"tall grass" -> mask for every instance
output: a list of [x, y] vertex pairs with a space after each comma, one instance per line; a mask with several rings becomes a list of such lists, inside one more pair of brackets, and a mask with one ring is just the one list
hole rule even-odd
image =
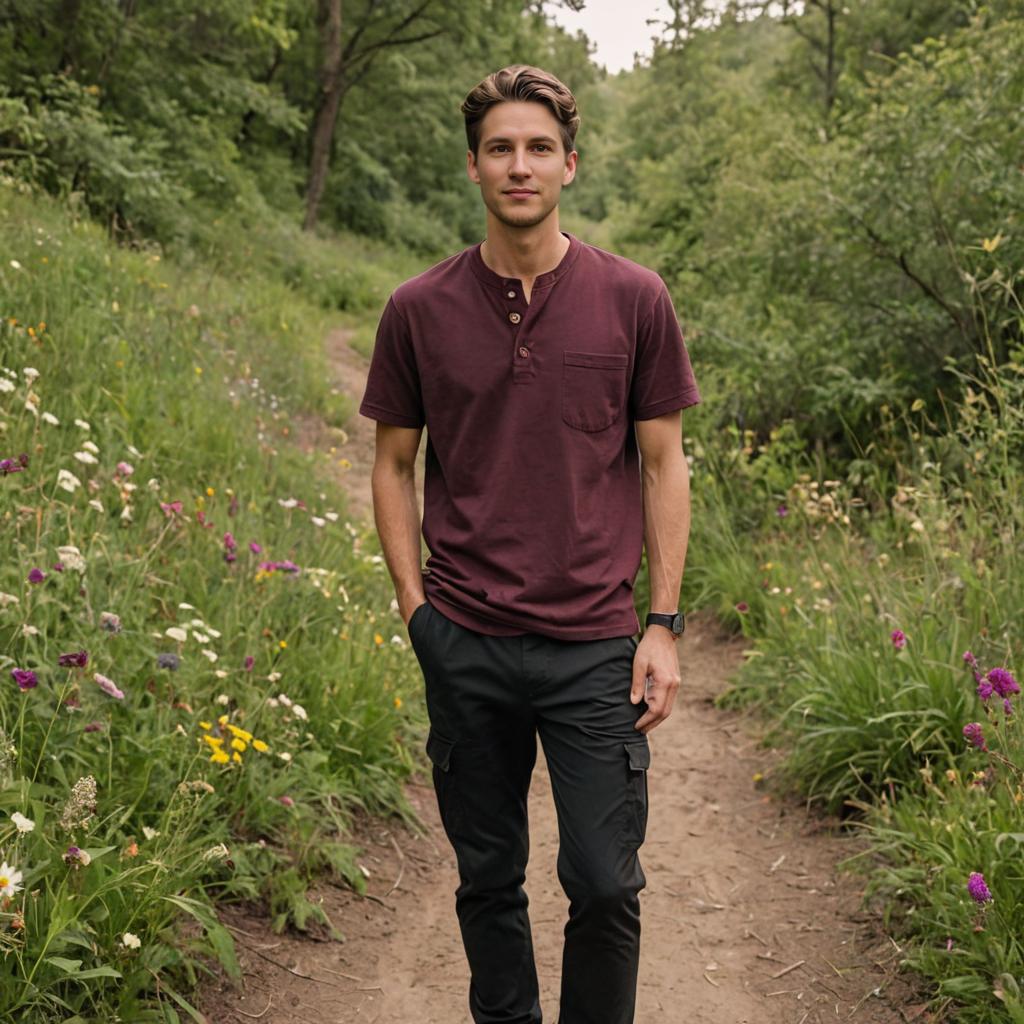
[[[58, 207], [0, 187], [0, 460], [0, 519], [5, 557], [0, 563], [0, 989], [0, 1019], [45, 1021], [172, 1021], [195, 1018], [188, 992], [208, 953], [237, 975], [230, 935], [218, 924], [212, 900], [265, 900], [278, 928], [324, 918], [304, 894], [311, 873], [332, 870], [358, 888], [363, 878], [343, 837], [354, 808], [405, 813], [400, 785], [412, 762], [408, 744], [421, 730], [409, 697], [416, 676], [371, 527], [350, 522], [331, 465], [342, 453], [304, 454], [292, 444], [292, 411], [312, 409], [331, 419], [345, 416], [323, 364], [324, 303], [248, 265], [185, 266], [154, 251], [128, 252], [109, 245], [94, 226], [70, 221]], [[177, 922], [190, 914], [203, 937], [198, 947], [183, 938]]]

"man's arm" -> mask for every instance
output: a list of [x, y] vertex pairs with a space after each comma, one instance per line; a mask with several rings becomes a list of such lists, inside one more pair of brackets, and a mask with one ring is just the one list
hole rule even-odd
[[[644, 528], [644, 541], [647, 553], [651, 592], [650, 610], [655, 612], [676, 613], [678, 605], [690, 525], [689, 471], [682, 448], [680, 412], [676, 411], [652, 419], [635, 421], [636, 433], [641, 456]], [[644, 634], [634, 659], [631, 699], [634, 704], [644, 699], [649, 707], [635, 725], [645, 734], [670, 715], [680, 680], [676, 643], [668, 629], [653, 625]]]
[[385, 560], [393, 582], [401, 616], [406, 624], [416, 608], [426, 600], [422, 581], [421, 562], [421, 525], [415, 483], [415, 461], [423, 429], [400, 427], [377, 421], [375, 457], [371, 480], [375, 522]]

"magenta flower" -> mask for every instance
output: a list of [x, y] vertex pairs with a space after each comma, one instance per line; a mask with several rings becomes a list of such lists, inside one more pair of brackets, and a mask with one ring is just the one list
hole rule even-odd
[[973, 900], [980, 905], [982, 905], [993, 900], [993, 897], [986, 883], [982, 873], [978, 872], [972, 872], [969, 877], [967, 888], [970, 895]]
[[1003, 702], [1004, 714], [1007, 716], [1011, 716], [1013, 712], [1012, 709], [1012, 705], [1009, 698], [1003, 698]]
[[85, 667], [88, 662], [88, 652], [83, 649], [76, 652], [64, 653], [60, 654], [58, 658], [58, 664], [62, 667]]
[[290, 796], [284, 795], [278, 798], [279, 802], [286, 807], [290, 808], [295, 806], [295, 801]]
[[735, 610], [742, 614], [749, 611], [749, 605], [746, 601], [741, 601], [735, 604]]
[[227, 550], [235, 550], [237, 547], [237, 543], [232, 533], [230, 531], [224, 533], [223, 541], [224, 545]]
[[34, 688], [38, 685], [38, 679], [35, 672], [29, 669], [24, 669], [16, 668], [11, 670], [11, 675], [21, 691], [25, 691]]
[[94, 673], [94, 680], [104, 693], [113, 698], [120, 700], [124, 699], [124, 694], [111, 679], [99, 673]]
[[1001, 697], [1006, 698], [1013, 694], [1020, 693], [1020, 687], [1012, 674], [1006, 668], [993, 668], [987, 674], [987, 679], [996, 693]]
[[102, 731], [104, 727], [102, 722], [96, 721], [85, 724], [83, 731], [89, 733]]
[[975, 722], [964, 725], [962, 732], [964, 736], [972, 746], [982, 750], [987, 750], [982, 727], [980, 723]]
[[964, 663], [973, 669], [977, 669], [978, 664], [977, 660], [971, 651], [969, 649], [963, 653], [962, 659]]
[[976, 691], [982, 701], [988, 701], [993, 695], [994, 689], [991, 683], [983, 677], [978, 680]]
[[899, 629], [895, 629], [891, 632], [890, 636], [892, 643], [895, 649], [900, 650], [906, 646], [907, 638], [904, 632]]
[[781, 518], [785, 518], [789, 513], [788, 507], [784, 503], [780, 503], [777, 507], [776, 512], [777, 517]]
[[250, 655], [247, 655], [244, 660], [244, 670], [247, 672], [251, 672], [254, 666], [254, 657]]
[[250, 551], [254, 554], [258, 554], [262, 553], [263, 549], [261, 545], [254, 541], [249, 541], [249, 547]]
[[29, 573], [27, 579], [30, 584], [40, 584], [45, 580], [46, 575], [42, 570], [35, 566]]
[[167, 503], [161, 502], [160, 507], [168, 518], [170, 518], [177, 514], [181, 514], [183, 509], [183, 505], [181, 501], [172, 501], [174, 502]]
[[54, 563], [52, 567], [53, 571], [62, 573], [64, 570], [64, 566], [62, 562], [58, 561], [59, 562]]

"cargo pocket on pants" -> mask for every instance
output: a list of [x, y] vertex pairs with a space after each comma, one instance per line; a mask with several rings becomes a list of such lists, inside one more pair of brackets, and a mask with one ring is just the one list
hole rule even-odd
[[648, 816], [648, 786], [647, 773], [650, 766], [650, 748], [646, 738], [639, 741], [633, 741], [624, 744], [628, 767], [627, 794], [628, 813], [625, 837], [630, 844], [638, 847], [644, 842]]
[[440, 735], [432, 729], [427, 733], [426, 752], [432, 764], [432, 775], [440, 816], [446, 833], [450, 839], [457, 833], [462, 823], [462, 807], [458, 796], [456, 780], [454, 776], [452, 760], [456, 746], [455, 742]]

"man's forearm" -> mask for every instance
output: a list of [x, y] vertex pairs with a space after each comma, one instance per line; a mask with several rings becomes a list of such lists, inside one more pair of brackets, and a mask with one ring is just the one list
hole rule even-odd
[[689, 468], [680, 449], [679, 454], [652, 464], [642, 462], [644, 533], [651, 590], [650, 611], [673, 613], [678, 607], [691, 519], [690, 503]]
[[371, 479], [375, 522], [385, 560], [394, 585], [401, 615], [406, 622], [413, 610], [425, 600], [421, 568], [420, 518], [413, 471], [406, 472], [389, 467], [374, 466]]

